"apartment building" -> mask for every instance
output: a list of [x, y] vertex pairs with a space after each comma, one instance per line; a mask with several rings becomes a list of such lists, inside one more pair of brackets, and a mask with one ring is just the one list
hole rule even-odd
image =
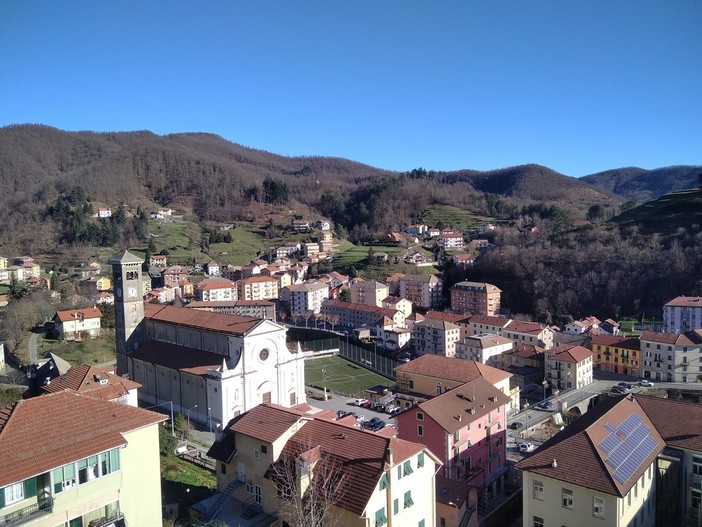
[[199, 513], [207, 520], [217, 519], [229, 525], [238, 525], [243, 513], [258, 515], [262, 524], [279, 526], [288, 524], [290, 511], [305, 499], [323, 503], [326, 510], [323, 522], [344, 527], [381, 527], [387, 525], [406, 525], [432, 527], [436, 525], [435, 473], [440, 462], [424, 445], [363, 430], [336, 421], [313, 417], [296, 410], [264, 404], [231, 421], [207, 454], [219, 461], [217, 469], [217, 489], [225, 498], [219, 508], [204, 503]]
[[702, 381], [702, 330], [697, 329], [683, 334], [652, 332], [644, 332], [640, 338], [640, 354], [642, 363], [640, 376], [644, 378], [670, 382], [694, 383]]
[[453, 357], [456, 353], [456, 344], [460, 339], [460, 327], [452, 322], [427, 318], [413, 324], [412, 333], [414, 341], [416, 355], [438, 355], [448, 357]]
[[399, 279], [399, 296], [408, 299], [416, 306], [424, 308], [440, 308], [443, 304], [443, 282], [436, 275], [405, 275]]
[[237, 291], [237, 287], [234, 282], [225, 278], [211, 278], [200, 281], [195, 288], [195, 297], [197, 301], [203, 301], [207, 302], [214, 301], [223, 301], [227, 302], [238, 300]]
[[102, 313], [97, 307], [89, 308], [57, 311], [53, 319], [55, 331], [64, 338], [68, 340], [79, 339], [85, 337], [94, 338], [100, 335]]
[[321, 311], [322, 305], [329, 297], [329, 288], [327, 284], [316, 282], [293, 285], [283, 288], [280, 293], [280, 299], [289, 303], [291, 316], [307, 316], [310, 312], [317, 316]]
[[380, 307], [383, 307], [383, 300], [388, 297], [389, 293], [388, 285], [378, 281], [371, 280], [367, 281], [356, 281], [350, 284], [351, 298], [351, 302], [357, 304], [362, 304]]
[[477, 361], [491, 366], [498, 367], [501, 355], [512, 350], [515, 344], [511, 339], [492, 334], [482, 334], [466, 338], [456, 343], [456, 356], [459, 358]]
[[[13, 403], [0, 412], [0, 525], [49, 526], [123, 527], [127, 525], [162, 525], [158, 424], [166, 419], [159, 414], [127, 405], [84, 396], [68, 390]], [[46, 426], [51, 423], [61, 426]], [[39, 430], [41, 440], [37, 440]]]
[[640, 340], [636, 338], [605, 335], [592, 335], [590, 342], [590, 348], [595, 355], [594, 360], [595, 368], [609, 372], [622, 373], [626, 375], [638, 376], [642, 373], [640, 354]]
[[278, 281], [274, 278], [266, 276], [253, 276], [236, 281], [238, 299], [250, 301], [269, 300], [277, 300], [279, 295]]
[[695, 297], [679, 296], [665, 304], [663, 310], [663, 325], [665, 333], [685, 333], [692, 330], [698, 329], [702, 329], [702, 297]]
[[327, 300], [322, 305], [321, 314], [325, 316], [331, 316], [337, 318], [340, 325], [349, 328], [359, 328], [365, 326], [379, 328], [387, 326], [386, 319], [390, 320], [392, 325], [399, 328], [405, 328], [405, 318], [402, 311], [372, 306], [364, 304], [351, 303], [338, 300]]
[[545, 380], [552, 388], [559, 389], [583, 388], [593, 382], [593, 353], [586, 348], [576, 345], [563, 345], [545, 351], [546, 376]]
[[493, 316], [497, 315], [500, 311], [501, 307], [501, 290], [497, 287], [491, 284], [483, 282], [476, 282], [464, 281], [456, 284], [450, 288], [450, 300], [451, 310], [458, 313]]

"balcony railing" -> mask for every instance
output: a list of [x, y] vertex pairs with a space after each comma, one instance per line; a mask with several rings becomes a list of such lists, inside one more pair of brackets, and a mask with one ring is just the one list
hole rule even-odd
[[0, 516], [0, 526], [5, 527], [13, 527], [27, 521], [34, 516], [41, 513], [50, 513], [53, 509], [53, 498], [49, 496], [41, 498], [35, 503], [27, 507], [15, 511], [6, 515]]
[[107, 527], [111, 525], [114, 525], [118, 527], [124, 527], [126, 524], [123, 514], [117, 514], [111, 517], [106, 517], [90, 521], [88, 524], [88, 527]]

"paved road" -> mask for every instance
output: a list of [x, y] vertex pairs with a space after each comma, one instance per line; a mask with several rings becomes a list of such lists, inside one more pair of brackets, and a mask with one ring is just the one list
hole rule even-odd
[[28, 341], [28, 364], [36, 364], [38, 361], [37, 351], [38, 345], [38, 338], [41, 334], [32, 332]]

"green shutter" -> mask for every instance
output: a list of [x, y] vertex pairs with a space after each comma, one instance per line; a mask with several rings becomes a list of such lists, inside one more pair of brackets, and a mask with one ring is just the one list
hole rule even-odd
[[110, 466], [110, 471], [112, 472], [116, 471], [120, 469], [119, 449], [117, 448], [110, 451], [109, 450]]
[[399, 500], [400, 499], [396, 498], [393, 503], [394, 514], [398, 514], [399, 510]]
[[2, 509], [5, 505], [5, 493], [4, 488], [0, 488], [0, 509]]
[[63, 488], [63, 468], [57, 468], [52, 471], [52, 475], [54, 487], [54, 494], [58, 494], [58, 493], [62, 492]]
[[425, 527], [425, 520], [423, 519], [418, 523], [418, 527]]
[[424, 465], [424, 452], [420, 452], [418, 455], [418, 467], [423, 467]]
[[25, 480], [24, 485], [25, 499], [32, 498], [37, 495], [37, 486], [36, 477]]

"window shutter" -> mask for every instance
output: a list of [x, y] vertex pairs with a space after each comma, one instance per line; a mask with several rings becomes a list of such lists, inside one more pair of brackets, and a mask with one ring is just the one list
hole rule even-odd
[[5, 505], [5, 491], [4, 489], [0, 489], [0, 509], [2, 509]]
[[25, 489], [25, 499], [35, 497], [37, 494], [37, 486], [36, 477], [24, 481], [25, 486], [24, 491]]

